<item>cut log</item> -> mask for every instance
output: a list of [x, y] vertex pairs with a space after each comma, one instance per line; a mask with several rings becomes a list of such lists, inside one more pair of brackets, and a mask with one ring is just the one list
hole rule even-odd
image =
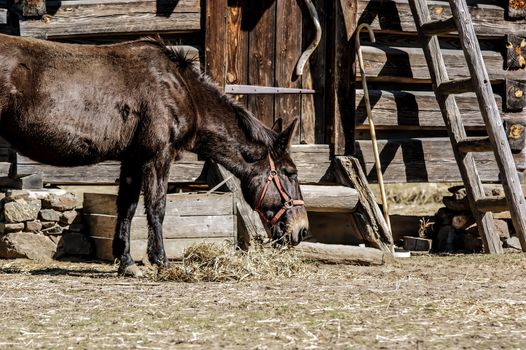
[[344, 186], [327, 186], [305, 185], [301, 185], [301, 191], [304, 199], [306, 208], [310, 212], [320, 212], [343, 213], [347, 213], [354, 212], [359, 201], [359, 197], [358, 193], [355, 189]]
[[[335, 160], [335, 171], [338, 182], [342, 184], [356, 189], [359, 195], [359, 204], [353, 216], [356, 219], [358, 228], [364, 236], [364, 238], [371, 246], [390, 253], [393, 242], [392, 234], [377, 203], [360, 166], [359, 162], [356, 158], [339, 156]], [[362, 222], [364, 227], [360, 227]]]
[[[376, 31], [393, 33], [416, 34], [415, 24], [407, 0], [358, 0], [358, 15], [360, 18], [360, 22], [371, 23], [372, 28]], [[478, 36], [489, 37], [502, 37], [503, 33], [514, 33], [517, 35], [526, 35], [526, 22], [524, 19], [524, 11], [522, 16], [514, 16], [523, 19], [514, 21], [505, 21], [506, 15], [502, 2], [495, 0], [491, 0], [482, 2], [474, 0], [467, 1], [475, 30]], [[445, 19], [451, 16], [451, 10], [447, 1], [427, 1], [429, 12], [432, 20], [436, 20]], [[513, 10], [509, 12], [510, 17], [514, 14]]]
[[21, 36], [28, 36], [42, 38], [57, 38], [105, 34], [137, 34], [160, 33], [175, 33], [199, 31], [201, 22], [200, 17], [200, 0], [182, 0], [175, 2], [168, 0], [103, 0], [97, 1], [80, 0], [76, 1], [47, 1], [49, 15], [45, 16], [42, 20], [21, 20], [19, 24]]
[[305, 259], [317, 261], [330, 264], [370, 265], [382, 265], [394, 261], [394, 259], [391, 254], [377, 249], [371, 248], [352, 246], [343, 245], [302, 242], [295, 249], [299, 251]]

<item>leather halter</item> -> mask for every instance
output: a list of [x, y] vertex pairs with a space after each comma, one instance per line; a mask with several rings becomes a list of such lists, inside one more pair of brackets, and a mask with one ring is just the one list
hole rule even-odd
[[[255, 209], [269, 226], [273, 226], [287, 210], [291, 209], [295, 206], [304, 206], [304, 200], [293, 199], [286, 193], [281, 184], [281, 181], [276, 170], [275, 165], [273, 160], [269, 153], [270, 172], [260, 193], [256, 204]], [[260, 209], [261, 204], [267, 192], [269, 186], [272, 181], [275, 185], [282, 199], [283, 207], [269, 220], [264, 213]]]

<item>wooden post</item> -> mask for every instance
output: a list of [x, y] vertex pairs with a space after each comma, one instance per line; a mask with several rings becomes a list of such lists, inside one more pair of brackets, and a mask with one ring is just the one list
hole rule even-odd
[[225, 86], [225, 75], [226, 39], [226, 20], [227, 0], [215, 0], [213, 1], [206, 1], [206, 5], [205, 58], [205, 72], [220, 86]]
[[337, 181], [343, 185], [355, 188], [359, 194], [360, 200], [355, 212], [353, 214], [356, 225], [368, 243], [374, 247], [382, 250], [386, 252], [391, 252], [393, 243], [392, 234], [375, 199], [368, 185], [368, 183], [357, 159], [352, 157], [345, 157], [339, 156], [335, 158], [335, 169]]

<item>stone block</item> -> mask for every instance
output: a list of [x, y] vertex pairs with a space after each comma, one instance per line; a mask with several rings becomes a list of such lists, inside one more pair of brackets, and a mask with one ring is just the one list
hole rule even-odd
[[17, 199], [4, 205], [4, 217], [6, 223], [13, 223], [29, 221], [37, 219], [38, 214], [41, 208], [41, 202], [38, 200], [33, 200]]
[[25, 231], [30, 232], [36, 233], [41, 231], [42, 227], [42, 223], [38, 220], [35, 220], [31, 221], [27, 221], [25, 224]]
[[9, 259], [16, 258], [26, 258], [34, 260], [51, 260], [56, 252], [56, 244], [51, 241], [48, 237], [36, 234], [23, 232], [17, 232], [13, 233], [9, 233], [1, 238], [0, 239], [0, 257]]
[[69, 210], [71, 211], [66, 211], [61, 214], [60, 219], [60, 223], [64, 226], [70, 225], [74, 223], [76, 223], [80, 220], [80, 216], [78, 212], [75, 210]]
[[43, 208], [48, 209], [52, 209], [60, 211], [65, 211], [75, 209], [77, 204], [77, 200], [76, 196], [72, 193], [67, 193], [63, 195], [50, 194], [46, 199], [42, 199], [42, 204]]
[[42, 229], [47, 229], [55, 226], [56, 224], [57, 223], [52, 221], [50, 222], [46, 221], [42, 221], [41, 223], [42, 225]]
[[63, 231], [63, 228], [57, 224], [52, 227], [46, 229], [42, 229], [42, 233], [45, 235], [61, 235]]
[[516, 236], [512, 236], [503, 241], [503, 246], [506, 248], [512, 248], [518, 250], [522, 250], [519, 238]]
[[0, 223], [0, 233], [3, 234], [13, 232], [18, 232], [23, 230], [24, 228], [24, 223], [2, 223], [4, 222]]
[[44, 221], [53, 222], [57, 222], [60, 220], [61, 216], [61, 212], [51, 209], [42, 209], [39, 214], [39, 218]]

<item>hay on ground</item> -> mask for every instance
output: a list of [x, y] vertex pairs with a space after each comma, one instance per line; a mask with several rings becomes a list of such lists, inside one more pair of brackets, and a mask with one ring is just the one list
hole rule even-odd
[[243, 252], [237, 249], [230, 243], [217, 244], [213, 243], [197, 243], [186, 249], [182, 262], [171, 266], [160, 273], [158, 279], [164, 281], [201, 282], [199, 281], [214, 282], [237, 281], [248, 279], [260, 280], [265, 279], [298, 277], [307, 273], [304, 263], [298, 253], [291, 249], [279, 249], [259, 247], [253, 251]]

